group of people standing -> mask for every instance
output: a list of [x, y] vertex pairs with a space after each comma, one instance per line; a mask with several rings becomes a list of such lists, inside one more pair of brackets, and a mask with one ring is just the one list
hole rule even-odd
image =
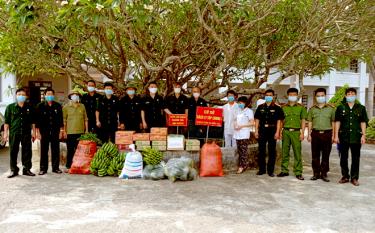
[[[67, 146], [67, 159], [66, 166], [67, 170], [71, 167], [75, 151], [78, 145], [78, 140], [82, 134], [89, 132], [96, 133], [102, 142], [115, 141], [115, 134], [118, 129], [140, 132], [148, 132], [153, 127], [166, 127], [166, 114], [187, 114], [189, 123], [187, 128], [182, 127], [180, 133], [186, 134], [191, 138], [204, 138], [204, 129], [200, 126], [195, 125], [196, 110], [197, 106], [208, 107], [207, 102], [200, 95], [202, 90], [198, 87], [192, 87], [192, 96], [189, 98], [183, 94], [180, 83], [175, 83], [173, 93], [165, 98], [158, 94], [158, 85], [154, 82], [149, 83], [147, 93], [142, 97], [136, 94], [137, 90], [136, 86], [130, 84], [125, 88], [126, 95], [120, 99], [114, 93], [114, 85], [110, 82], [104, 83], [104, 94], [97, 93], [95, 80], [89, 80], [86, 85], [87, 93], [82, 95], [76, 90], [72, 90], [68, 96], [69, 102], [63, 106], [55, 101], [55, 91], [48, 87], [44, 93], [44, 100], [35, 107], [28, 103], [25, 89], [21, 88], [16, 91], [16, 102], [7, 106], [5, 114], [4, 140], [9, 140], [10, 152], [10, 162], [11, 174], [7, 177], [12, 178], [18, 175], [17, 159], [20, 143], [22, 147], [22, 153], [23, 175], [36, 176], [30, 170], [32, 165], [31, 161], [32, 155], [31, 143], [36, 139], [40, 139], [41, 150], [40, 169], [39, 175], [47, 174], [48, 167], [48, 152], [51, 145], [52, 172], [57, 173], [64, 172], [59, 168], [60, 160], [60, 140], [65, 139]], [[176, 133], [177, 127], [169, 127], [170, 133]]]
[[[248, 167], [248, 148], [251, 126], [255, 127], [255, 137], [258, 141], [259, 149], [258, 160], [259, 170], [256, 175], [263, 175], [267, 173], [270, 177], [274, 177], [276, 158], [276, 140], [282, 140], [281, 172], [276, 176], [281, 177], [289, 176], [290, 149], [293, 148], [294, 161], [293, 172], [297, 179], [304, 180], [302, 158], [301, 143], [305, 137], [305, 129], [307, 128], [307, 139], [311, 144], [313, 176], [309, 179], [314, 180], [321, 179], [328, 183], [329, 160], [333, 142], [338, 144], [342, 177], [338, 183], [345, 183], [349, 182], [358, 187], [360, 154], [361, 145], [365, 143], [366, 128], [368, 119], [365, 107], [356, 100], [357, 91], [353, 88], [348, 88], [341, 104], [337, 107], [327, 102], [326, 90], [320, 87], [314, 91], [314, 105], [307, 111], [305, 107], [298, 102], [298, 89], [294, 88], [287, 89], [288, 103], [280, 107], [275, 101], [275, 92], [270, 89], [265, 92], [265, 102], [257, 107], [255, 113], [247, 106], [247, 97], [239, 97], [236, 102], [237, 94], [233, 91], [227, 91], [228, 103], [223, 106], [224, 114], [224, 135], [226, 147], [236, 147], [239, 155], [239, 167], [237, 173], [241, 173]], [[351, 150], [352, 160], [350, 171], [348, 165], [349, 148]], [[268, 148], [268, 163], [266, 161], [267, 150]]]

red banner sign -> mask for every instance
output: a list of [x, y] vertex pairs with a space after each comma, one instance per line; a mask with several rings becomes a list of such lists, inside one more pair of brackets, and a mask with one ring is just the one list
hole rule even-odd
[[168, 126], [187, 126], [187, 115], [185, 114], [169, 114], [168, 117]]
[[196, 119], [195, 124], [197, 125], [214, 126], [218, 127], [222, 127], [223, 119], [223, 109], [219, 108], [205, 107], [197, 107], [196, 114]]

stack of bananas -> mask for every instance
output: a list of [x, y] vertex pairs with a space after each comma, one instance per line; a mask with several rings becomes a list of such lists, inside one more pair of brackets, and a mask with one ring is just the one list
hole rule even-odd
[[118, 176], [121, 174], [124, 164], [126, 156], [126, 153], [119, 153], [118, 155], [114, 157], [110, 163], [110, 164], [107, 170], [107, 174], [110, 176]]
[[148, 165], [158, 165], [162, 161], [163, 157], [164, 156], [162, 152], [152, 148], [145, 148], [142, 152], [143, 157], [143, 161]]
[[110, 167], [112, 160], [118, 156], [119, 152], [115, 144], [114, 144], [110, 142], [103, 144], [103, 145], [96, 153], [90, 165], [90, 172], [95, 175], [102, 177], [108, 175], [108, 168]]

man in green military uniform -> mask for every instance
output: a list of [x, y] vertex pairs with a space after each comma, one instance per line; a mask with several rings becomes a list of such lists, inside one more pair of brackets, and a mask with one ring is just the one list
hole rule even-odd
[[[311, 107], [308, 113], [307, 119], [309, 123], [308, 124], [308, 141], [311, 142], [313, 176], [312, 175], [311, 180], [316, 180], [320, 178], [325, 182], [329, 182], [329, 179], [327, 178], [327, 174], [329, 170], [329, 159], [332, 147], [332, 144], [334, 137], [333, 133], [335, 116], [335, 108], [332, 104], [326, 103], [326, 90], [323, 88], [317, 88], [314, 93], [316, 104]], [[320, 157], [322, 158], [320, 162]]]
[[298, 98], [298, 90], [295, 88], [290, 88], [287, 90], [288, 98], [288, 104], [282, 107], [285, 117], [283, 124], [282, 139], [282, 156], [281, 173], [277, 175], [280, 177], [289, 176], [289, 166], [290, 148], [292, 145], [294, 156], [294, 173], [297, 179], [304, 180], [302, 175], [303, 169], [301, 151], [301, 141], [304, 139], [305, 121], [307, 114], [306, 108], [297, 102]]
[[10, 163], [11, 173], [7, 178], [12, 178], [18, 175], [19, 169], [17, 165], [17, 159], [19, 150], [19, 146], [21, 142], [22, 148], [22, 155], [23, 175], [30, 176], [36, 176], [30, 170], [32, 166], [32, 147], [31, 142], [35, 140], [36, 135], [35, 126], [35, 120], [34, 111], [32, 107], [26, 102], [26, 94], [25, 89], [21, 88], [16, 91], [16, 102], [11, 104], [7, 106], [5, 113], [4, 138], [5, 142], [9, 137], [10, 157]]
[[[365, 143], [366, 128], [368, 121], [366, 110], [364, 106], [356, 102], [356, 97], [357, 91], [353, 88], [348, 88], [346, 91], [346, 96], [342, 104], [337, 107], [335, 118], [335, 137], [334, 141], [339, 144], [340, 158], [340, 162], [342, 177], [339, 182], [341, 184], [349, 182], [349, 178], [354, 186], [359, 186], [359, 175], [360, 153], [361, 145]], [[349, 174], [348, 161], [349, 147], [351, 151], [352, 162], [350, 172], [350, 176]]]

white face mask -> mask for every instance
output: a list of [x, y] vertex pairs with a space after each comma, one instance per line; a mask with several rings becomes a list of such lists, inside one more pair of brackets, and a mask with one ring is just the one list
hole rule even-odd
[[174, 93], [178, 94], [181, 93], [181, 88], [174, 88]]
[[297, 96], [288, 96], [288, 100], [291, 102], [296, 102], [298, 98]]
[[77, 95], [71, 95], [71, 100], [74, 102], [78, 102], [79, 100], [79, 96]]
[[198, 98], [200, 95], [200, 93], [193, 93], [193, 97]]
[[149, 92], [152, 94], [158, 93], [157, 92], [157, 88], [149, 88]]

